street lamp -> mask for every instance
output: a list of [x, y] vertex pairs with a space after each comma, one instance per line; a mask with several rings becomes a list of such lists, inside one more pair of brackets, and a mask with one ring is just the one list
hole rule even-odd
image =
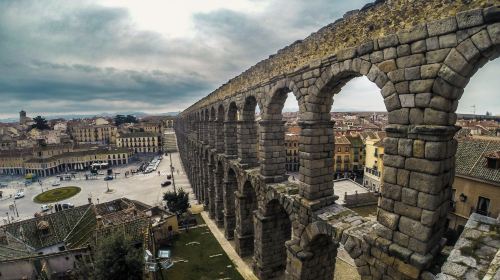
[[15, 212], [18, 218], [19, 216], [17, 206], [15, 199], [14, 199], [13, 203], [14, 201], [14, 206]]
[[172, 164], [172, 158], [171, 156], [172, 152], [169, 153], [170, 161], [170, 168], [172, 180], [173, 190], [174, 188], [174, 192], [176, 195], [176, 189], [174, 176], [173, 171], [174, 168]]

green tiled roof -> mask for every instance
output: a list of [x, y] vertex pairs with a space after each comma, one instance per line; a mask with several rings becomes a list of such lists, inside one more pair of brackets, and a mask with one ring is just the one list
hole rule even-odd
[[92, 238], [97, 225], [96, 213], [95, 212], [94, 207], [89, 207], [78, 222], [68, 234], [64, 240], [66, 242], [66, 246], [70, 249], [79, 248], [83, 247], [88, 244], [89, 244], [93, 241]]
[[0, 242], [0, 261], [20, 258], [27, 257], [33, 255], [33, 248], [31, 248], [22, 242], [11, 235], [12, 234], [6, 233], [6, 244]]
[[[85, 205], [70, 209], [23, 221], [6, 225], [4, 227], [7, 232], [12, 235], [17, 237], [25, 243], [36, 250], [63, 242], [64, 238], [68, 235], [78, 222], [82, 216], [91, 205]], [[46, 231], [42, 231], [39, 229], [39, 225], [42, 221], [49, 225]]]
[[500, 151], [500, 139], [492, 139], [491, 140], [487, 139], [469, 139], [459, 140], [456, 156], [456, 174], [492, 182], [500, 185], [500, 169], [488, 168], [486, 165], [487, 161], [484, 155], [489, 152]]

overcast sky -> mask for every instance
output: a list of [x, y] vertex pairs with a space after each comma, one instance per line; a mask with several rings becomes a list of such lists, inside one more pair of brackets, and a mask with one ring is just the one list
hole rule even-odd
[[[32, 115], [143, 111], [149, 113], [180, 111], [262, 59], [296, 40], [301, 39], [343, 15], [346, 11], [359, 8], [371, 1], [359, 0], [344, 1], [340, 0], [171, 0], [165, 1], [139, 0], [72, 1], [46, 0], [1, 0], [0, 8], [0, 118], [15, 117], [22, 108]], [[476, 104], [478, 114], [487, 110], [500, 113], [500, 99], [493, 89], [500, 88], [498, 76], [500, 65], [498, 61], [487, 65], [470, 84], [461, 104], [458, 112], [473, 112], [469, 104]], [[361, 110], [385, 110], [378, 89], [364, 77], [350, 82], [336, 98], [334, 105], [336, 111]], [[287, 110], [297, 110], [295, 102], [290, 99], [285, 106]]]

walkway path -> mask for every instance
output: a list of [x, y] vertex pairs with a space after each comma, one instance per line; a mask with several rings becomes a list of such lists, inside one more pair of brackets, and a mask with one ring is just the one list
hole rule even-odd
[[202, 211], [201, 215], [211, 231], [232, 262], [233, 262], [237, 269], [244, 279], [251, 280], [258, 280], [258, 278], [254, 275], [252, 270], [240, 257], [236, 252], [233, 247], [225, 237], [223, 233], [219, 229], [216, 225], [208, 216], [208, 212]]

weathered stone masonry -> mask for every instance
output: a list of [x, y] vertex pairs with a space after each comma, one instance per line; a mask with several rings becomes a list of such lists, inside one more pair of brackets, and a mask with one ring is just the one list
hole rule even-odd
[[[343, 20], [327, 27], [256, 65], [184, 111], [175, 124], [182, 160], [198, 200], [205, 203], [210, 214], [224, 230], [227, 239], [234, 239], [237, 252], [243, 256], [253, 255], [255, 273], [261, 279], [274, 279], [285, 273], [286, 279], [332, 279], [337, 248], [341, 243], [355, 262], [362, 279], [404, 279], [433, 278], [427, 270], [441, 247], [454, 175], [456, 143], [453, 137], [457, 130], [455, 112], [464, 88], [477, 69], [500, 54], [500, 10], [488, 1], [451, 1], [447, 3], [434, 1], [379, 1], [356, 12], [348, 13]], [[333, 176], [334, 137], [329, 113], [334, 105], [333, 98], [350, 79], [363, 75], [379, 87], [389, 115], [388, 137], [384, 140], [384, 177], [376, 222], [370, 222], [335, 203]], [[299, 141], [300, 165], [299, 184], [288, 183], [285, 173], [284, 129], [281, 112], [288, 92], [293, 92], [299, 105], [301, 133]], [[261, 109], [261, 121], [254, 121], [256, 105]]]

